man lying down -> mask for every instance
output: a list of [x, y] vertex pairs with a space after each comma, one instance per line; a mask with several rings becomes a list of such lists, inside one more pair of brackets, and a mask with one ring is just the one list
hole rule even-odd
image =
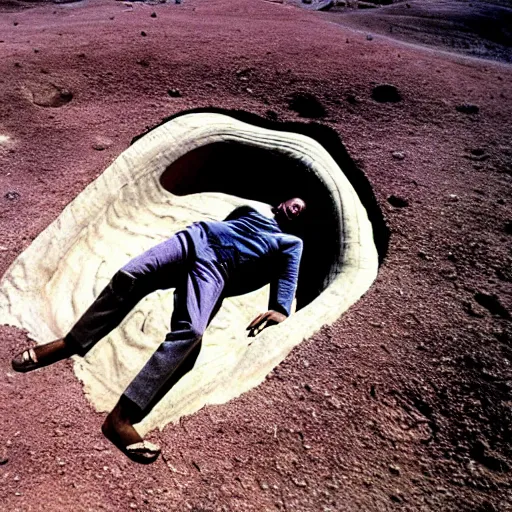
[[170, 332], [139, 373], [129, 385], [114, 408], [108, 415], [102, 427], [103, 434], [132, 460], [141, 463], [152, 463], [160, 454], [160, 447], [141, 438], [133, 426], [149, 409], [157, 395], [201, 340], [205, 330], [220, 308], [223, 298], [248, 293], [270, 282], [269, 310], [256, 317], [247, 328], [253, 337], [267, 327], [280, 323], [289, 316], [297, 285], [303, 240], [286, 232], [305, 209], [307, 204], [300, 198], [292, 198], [262, 212], [248, 206], [237, 207], [223, 222], [197, 222], [133, 259], [118, 271], [93, 303], [64, 338], [23, 351], [12, 360], [13, 370], [20, 372], [28, 372], [51, 364], [74, 355], [83, 356], [100, 340], [116, 328], [142, 298], [159, 289], [174, 288], [174, 307], [170, 324]]

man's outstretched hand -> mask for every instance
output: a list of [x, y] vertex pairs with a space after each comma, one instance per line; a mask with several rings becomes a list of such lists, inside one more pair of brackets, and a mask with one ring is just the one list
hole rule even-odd
[[270, 310], [257, 316], [249, 325], [246, 329], [250, 331], [248, 335], [250, 337], [254, 337], [267, 327], [275, 325], [282, 322], [286, 320], [287, 316], [274, 310]]

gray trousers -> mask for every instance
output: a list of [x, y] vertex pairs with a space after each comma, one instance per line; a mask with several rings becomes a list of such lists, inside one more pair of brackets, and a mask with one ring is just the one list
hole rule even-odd
[[182, 231], [132, 260], [115, 274], [109, 283], [90, 307], [76, 323], [65, 339], [82, 357], [96, 343], [114, 329], [143, 297], [156, 290], [174, 288], [174, 309], [170, 324], [170, 332], [122, 395], [145, 412], [158, 394], [194, 349], [200, 344], [204, 331], [222, 304], [222, 294], [225, 283], [225, 270], [205, 238], [196, 234], [193, 245], [187, 231]]

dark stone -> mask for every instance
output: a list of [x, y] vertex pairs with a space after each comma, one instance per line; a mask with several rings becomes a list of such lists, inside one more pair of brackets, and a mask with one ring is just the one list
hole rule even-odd
[[147, 33], [145, 31], [141, 31], [141, 36], [146, 37], [147, 35]]
[[477, 114], [479, 111], [479, 107], [473, 104], [469, 104], [465, 103], [466, 104], [457, 105], [456, 108], [457, 111], [466, 114]]
[[180, 97], [182, 96], [181, 92], [177, 89], [168, 89], [168, 91], [167, 92], [170, 97]]
[[408, 207], [410, 205], [409, 204], [408, 200], [402, 197], [394, 195], [390, 195], [387, 199], [388, 203], [392, 205], [393, 207], [400, 208]]
[[298, 113], [301, 117], [310, 118], [320, 118], [326, 116], [326, 111], [324, 107], [316, 97], [310, 93], [304, 92], [299, 92], [291, 95], [289, 99], [289, 108]]
[[508, 235], [512, 235], [512, 221], [509, 221], [505, 223], [504, 230]]
[[501, 303], [496, 295], [478, 292], [474, 296], [476, 302], [486, 309], [492, 314], [506, 319], [510, 319], [511, 315]]
[[5, 199], [12, 201], [14, 201], [20, 198], [21, 197], [19, 193], [15, 191], [8, 191], [4, 196]]
[[372, 97], [375, 101], [383, 103], [386, 102], [398, 102], [402, 100], [402, 97], [396, 86], [389, 84], [379, 84], [374, 87], [372, 91]]
[[152, 12], [150, 16], [150, 17], [154, 18], [158, 17], [157, 16], [156, 12]]
[[145, 60], [146, 59], [142, 59], [137, 61], [137, 64], [141, 65], [143, 67], [149, 67], [150, 64], [149, 61]]

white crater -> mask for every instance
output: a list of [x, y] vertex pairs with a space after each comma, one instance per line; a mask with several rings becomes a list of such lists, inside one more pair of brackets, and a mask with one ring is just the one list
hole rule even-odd
[[[309, 234], [326, 244], [310, 244], [307, 264], [301, 271], [301, 281], [308, 281], [300, 309], [282, 324], [265, 330], [255, 338], [247, 338], [246, 326], [255, 316], [267, 309], [268, 289], [227, 300], [204, 336], [201, 351], [193, 368], [161, 400], [137, 427], [141, 434], [195, 412], [207, 404], [221, 404], [258, 385], [297, 345], [324, 325], [332, 323], [367, 291], [377, 275], [378, 257], [367, 213], [355, 191], [335, 161], [321, 145], [311, 138], [294, 133], [269, 130], [242, 122], [222, 114], [194, 113], [178, 117], [153, 130], [124, 151], [96, 180], [86, 187], [13, 263], [0, 281], [0, 323], [24, 328], [37, 343], [45, 343], [65, 335], [118, 269], [133, 257], [197, 220], [222, 219], [236, 206], [250, 199], [269, 203], [273, 196], [285, 199], [299, 194], [308, 200], [308, 211], [315, 208], [314, 190], [322, 191], [316, 207], [330, 216], [327, 223], [317, 217]], [[91, 404], [99, 411], [109, 411], [129, 383], [165, 337], [172, 309], [172, 290], [156, 292], [142, 300], [119, 327], [101, 341], [83, 358], [75, 357], [74, 370]], [[263, 165], [266, 153], [291, 164], [286, 172], [295, 172], [296, 180], [279, 182], [280, 167], [270, 170], [277, 183], [262, 183], [251, 167], [252, 156], [261, 154], [261, 174], [268, 177], [269, 169]], [[232, 149], [238, 156], [248, 151], [247, 165], [230, 157]], [[233, 190], [248, 191], [244, 199], [227, 194]], [[218, 191], [211, 191], [217, 175], [221, 177]], [[223, 175], [224, 168], [236, 174]], [[290, 194], [286, 195], [286, 183], [290, 184]], [[317, 235], [327, 225], [328, 231]]]

